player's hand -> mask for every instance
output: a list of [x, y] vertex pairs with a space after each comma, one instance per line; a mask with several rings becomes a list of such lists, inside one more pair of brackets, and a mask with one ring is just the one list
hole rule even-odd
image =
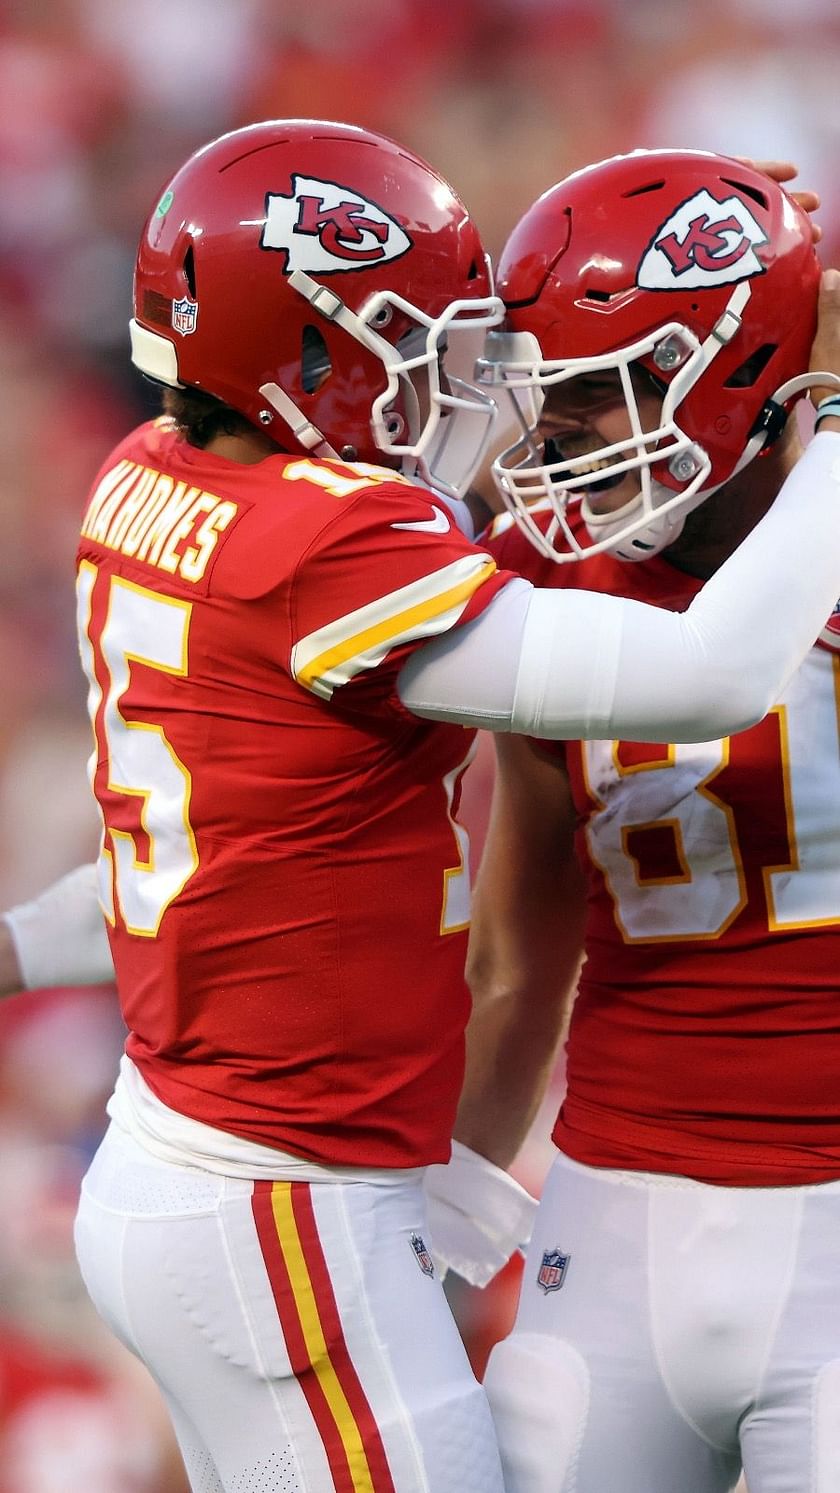
[[[817, 328], [810, 356], [809, 371], [833, 374], [837, 382], [815, 385], [809, 391], [809, 396], [814, 405], [829, 395], [840, 395], [840, 270], [831, 268], [823, 272], [818, 304], [818, 317]], [[840, 430], [840, 420], [831, 419], [827, 426]]]
[[[98, 984], [113, 981], [114, 971], [103, 915], [98, 900], [95, 865], [84, 865], [67, 874], [31, 901], [8, 910], [2, 916], [11, 936], [20, 977], [20, 988], [32, 989], [58, 986]], [[4, 993], [11, 993], [7, 982]]]
[[[781, 185], [793, 181], [798, 174], [798, 168], [793, 162], [774, 160], [757, 160], [737, 155], [739, 160]], [[820, 208], [821, 200], [815, 191], [808, 189], [800, 189], [789, 193], [809, 217]], [[822, 237], [822, 227], [811, 219], [812, 232], [814, 243], [819, 242]]]
[[428, 1246], [441, 1282], [450, 1270], [474, 1286], [485, 1287], [504, 1267], [517, 1249], [524, 1249], [530, 1238], [537, 1207], [536, 1200], [509, 1174], [458, 1141], [453, 1141], [452, 1156], [448, 1164], [435, 1164], [427, 1167], [424, 1182], [427, 1212]]

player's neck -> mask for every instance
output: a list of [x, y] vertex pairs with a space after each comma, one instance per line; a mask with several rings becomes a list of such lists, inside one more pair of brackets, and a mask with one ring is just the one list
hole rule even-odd
[[791, 419], [787, 432], [765, 458], [756, 458], [737, 476], [711, 496], [687, 517], [682, 534], [664, 553], [663, 558], [680, 571], [703, 580], [708, 579], [718, 569], [769, 509], [802, 449], [795, 424]]
[[221, 433], [211, 439], [204, 448], [210, 454], [241, 464], [249, 465], [257, 463], [280, 452], [280, 447], [272, 439], [255, 429], [234, 434]]

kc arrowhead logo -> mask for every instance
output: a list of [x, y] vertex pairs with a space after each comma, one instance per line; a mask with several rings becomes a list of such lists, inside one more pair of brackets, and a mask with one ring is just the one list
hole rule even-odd
[[636, 282], [642, 289], [660, 290], [713, 288], [764, 273], [765, 268], [754, 250], [767, 241], [767, 234], [740, 198], [733, 196], [720, 201], [703, 189], [683, 203], [657, 230], [640, 263]]
[[261, 241], [261, 248], [280, 251], [286, 254], [285, 273], [300, 270], [318, 275], [368, 268], [377, 263], [399, 258], [412, 247], [412, 240], [402, 227], [382, 209], [361, 194], [339, 184], [293, 175], [290, 195], [268, 193], [266, 199], [266, 216]]

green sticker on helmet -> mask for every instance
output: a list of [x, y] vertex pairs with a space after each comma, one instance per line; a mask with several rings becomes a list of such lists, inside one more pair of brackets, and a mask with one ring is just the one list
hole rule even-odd
[[160, 199], [156, 209], [156, 215], [163, 217], [170, 209], [174, 200], [174, 195], [171, 190], [167, 190]]

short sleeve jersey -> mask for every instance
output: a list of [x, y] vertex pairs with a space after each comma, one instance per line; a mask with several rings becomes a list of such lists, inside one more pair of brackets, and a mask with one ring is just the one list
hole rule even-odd
[[460, 779], [473, 739], [462, 728], [423, 721], [402, 708], [395, 685], [401, 663], [423, 641], [476, 617], [506, 580], [489, 555], [462, 536], [435, 495], [384, 470], [277, 455], [248, 467], [196, 450], [159, 420], [141, 428], [117, 448], [96, 479], [84, 518], [78, 556], [79, 634], [96, 742], [91, 781], [105, 821], [99, 885], [107, 913], [130, 1057], [155, 1095], [173, 1109], [224, 1131], [330, 1165], [410, 1166], [446, 1158], [461, 1077], [467, 1001], [463, 977], [469, 902], [466, 838], [456, 819]]
[[[567, 1094], [553, 1135], [561, 1150], [587, 1164], [680, 1173], [713, 1183], [782, 1185], [824, 1181], [840, 1176], [840, 1005], [836, 994], [840, 952], [840, 653], [820, 646], [813, 648], [763, 722], [730, 738], [695, 744], [602, 741], [543, 744], [566, 758], [577, 818], [577, 845], [588, 879], [586, 959], [567, 1039]], [[487, 544], [500, 563], [514, 567], [540, 586], [577, 586], [683, 611], [700, 586], [661, 557], [628, 565], [605, 555], [562, 566], [542, 557], [506, 517]]]

